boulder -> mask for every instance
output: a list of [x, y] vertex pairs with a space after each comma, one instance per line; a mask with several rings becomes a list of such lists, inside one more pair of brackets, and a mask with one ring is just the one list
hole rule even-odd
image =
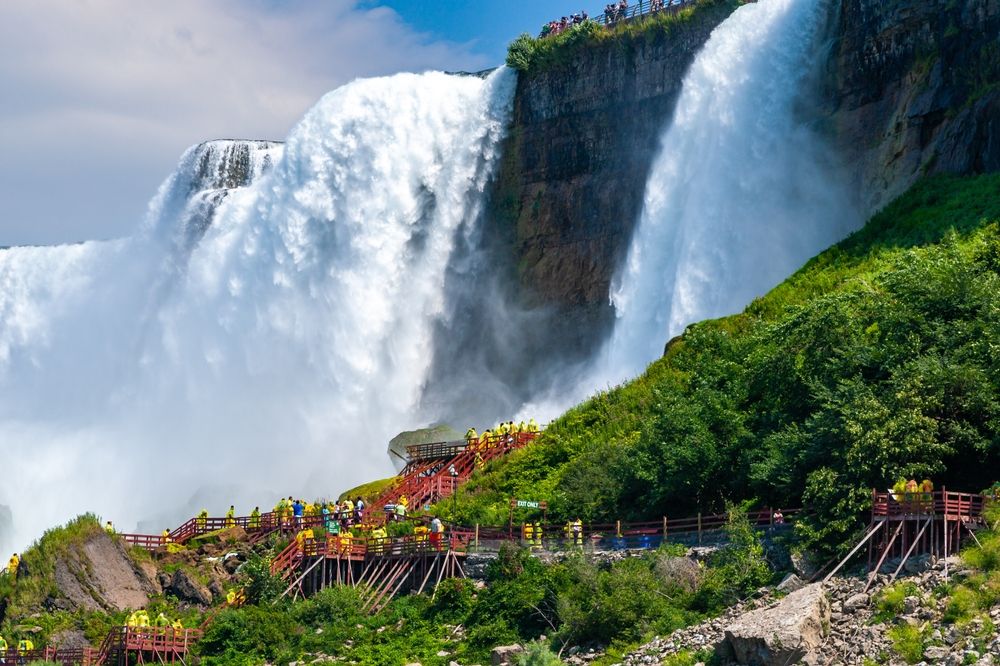
[[495, 647], [491, 653], [491, 662], [492, 666], [508, 666], [516, 663], [516, 657], [525, 652], [525, 648], [519, 644]]
[[168, 591], [180, 600], [207, 606], [211, 605], [212, 601], [212, 595], [208, 589], [183, 569], [178, 569], [172, 576]]
[[863, 593], [858, 593], [848, 598], [844, 603], [844, 610], [848, 612], [852, 612], [868, 606], [870, 602], [870, 595]]
[[821, 584], [817, 583], [800, 589], [790, 594], [773, 607], [751, 611], [737, 618], [725, 628], [725, 647], [737, 663], [752, 666], [783, 666], [804, 659], [820, 646], [829, 632], [830, 622], [830, 606]]
[[777, 590], [790, 593], [802, 588], [805, 584], [798, 576], [793, 573], [789, 573], [776, 587]]

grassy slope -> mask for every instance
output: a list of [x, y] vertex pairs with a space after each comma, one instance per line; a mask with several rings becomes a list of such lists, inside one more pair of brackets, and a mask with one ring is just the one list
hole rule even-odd
[[550, 500], [550, 516], [560, 520], [579, 513], [584, 519], [651, 518], [720, 507], [724, 500], [752, 498], [788, 505], [810, 502], [821, 512], [808, 539], [832, 545], [848, 536], [865, 505], [866, 487], [890, 483], [896, 475], [928, 476], [973, 490], [988, 479], [998, 461], [997, 349], [987, 341], [997, 339], [996, 227], [985, 222], [1000, 219], [1000, 175], [960, 179], [942, 177], [922, 183], [874, 217], [862, 230], [818, 256], [743, 313], [695, 325], [638, 379], [593, 397], [556, 420], [537, 444], [474, 478], [458, 496], [439, 507], [442, 514], [461, 521], [504, 522], [510, 496]]
[[[80, 630], [94, 646], [98, 646], [111, 628], [124, 622], [127, 612], [108, 613], [82, 610], [69, 611], [48, 609], [46, 602], [60, 596], [55, 574], [57, 562], [70, 556], [92, 537], [103, 532], [100, 520], [92, 514], [85, 514], [60, 527], [50, 529], [21, 555], [21, 568], [16, 582], [9, 574], [0, 578], [0, 634], [13, 646], [21, 636], [31, 638], [38, 648], [47, 645], [55, 634], [65, 630]], [[180, 618], [188, 626], [197, 626], [201, 618], [200, 611], [190, 608], [181, 609], [176, 601], [159, 596], [153, 599], [147, 608], [154, 617], [162, 611], [172, 618]], [[136, 561], [150, 556], [142, 549], [132, 549], [129, 554]], [[28, 633], [24, 629], [38, 627], [40, 631]]]

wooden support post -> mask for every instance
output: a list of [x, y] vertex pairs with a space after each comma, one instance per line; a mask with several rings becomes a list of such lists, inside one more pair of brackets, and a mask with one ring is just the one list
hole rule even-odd
[[962, 524], [973, 538], [978, 548], [982, 548], [982, 544], [979, 541], [977, 536], [968, 524], [963, 522]]
[[879, 569], [891, 551], [894, 543], [898, 535], [903, 531], [907, 521], [904, 518], [899, 524], [882, 553], [874, 569], [870, 572], [868, 580], [863, 591], [866, 593], [875, 579]]
[[475, 523], [475, 529], [474, 544], [475, 552], [478, 552], [479, 546], [479, 538], [480, 528], [479, 523]]
[[884, 526], [885, 522], [880, 522], [871, 527], [866, 535], [850, 552], [822, 581], [826, 582], [841, 569], [860, 548], [868, 542], [870, 538]]
[[430, 565], [428, 568], [425, 576], [417, 592], [418, 596], [422, 592], [430, 576], [438, 562], [440, 558], [440, 554], [436, 554]]
[[923, 536], [929, 525], [933, 524], [933, 517], [931, 516], [925, 522], [923, 526], [909, 548], [905, 553], [900, 563], [890, 578], [889, 583], [892, 583], [896, 578], [904, 566], [906, 561], [920, 541], [921, 536]]
[[944, 576], [946, 580], [949, 578], [949, 568], [948, 564], [949, 550], [948, 501], [946, 487], [942, 485], [942, 491], [944, 526], [944, 539], [943, 543], [944, 553], [944, 560], [945, 564], [944, 569]]
[[698, 542], [700, 546], [702, 543], [702, 515], [700, 510], [697, 515]]
[[436, 593], [444, 572], [444, 567], [439, 565], [439, 569], [437, 578], [432, 596], [432, 602], [436, 597]]

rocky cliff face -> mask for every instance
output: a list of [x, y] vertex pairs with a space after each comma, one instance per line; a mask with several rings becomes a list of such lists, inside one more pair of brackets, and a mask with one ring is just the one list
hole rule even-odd
[[900, 194], [923, 175], [943, 172], [964, 174], [1000, 170], [1000, 0], [842, 0], [835, 4], [831, 24], [832, 49], [826, 85], [832, 136], [854, 172], [862, 205], [872, 212]]
[[711, 33], [738, 5], [735, 1], [706, 2], [693, 19], [669, 32], [660, 30], [636, 37], [618, 37], [584, 50], [559, 66], [519, 76], [512, 129], [503, 149], [503, 160], [492, 195], [492, 226], [497, 238], [513, 250], [515, 279], [523, 303], [529, 307], [554, 306], [557, 316], [552, 319], [566, 324], [556, 333], [561, 341], [583, 344], [612, 320], [608, 297], [610, 280], [625, 251], [641, 209], [647, 174], [659, 147], [659, 136], [672, 114], [686, 70]]
[[45, 609], [72, 610], [78, 609], [112, 611], [142, 608], [149, 602], [149, 596], [159, 592], [154, 582], [155, 567], [148, 563], [138, 564], [132, 561], [122, 543], [112, 538], [101, 530], [95, 530], [94, 534], [83, 542], [70, 547], [64, 555], [56, 559], [53, 579], [55, 592], [45, 600]]
[[[621, 37], [580, 52], [560, 66], [519, 78], [513, 126], [494, 190], [491, 219], [496, 237], [506, 244], [513, 259], [512, 277], [524, 305], [551, 308], [557, 339], [584, 349], [602, 334], [614, 315], [608, 301], [610, 279], [623, 257], [641, 209], [646, 180], [664, 125], [669, 121], [687, 68], [714, 28], [730, 14], [736, 2], [718, 2], [673, 33]], [[815, 89], [816, 99], [803, 100], [804, 118], [824, 125], [831, 143], [852, 172], [861, 209], [873, 213], [924, 175], [941, 172], [966, 174], [1000, 169], [1000, 0], [831, 0], [827, 60]]]

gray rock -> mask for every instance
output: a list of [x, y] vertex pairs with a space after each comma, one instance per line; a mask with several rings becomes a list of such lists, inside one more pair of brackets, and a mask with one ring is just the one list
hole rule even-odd
[[830, 620], [830, 606], [821, 584], [817, 583], [805, 587], [790, 594], [773, 607], [752, 611], [743, 615], [727, 626], [725, 630], [726, 648], [737, 663], [753, 666], [783, 666], [803, 659], [820, 646], [829, 632]]
[[777, 590], [789, 593], [802, 588], [805, 584], [795, 573], [789, 573], [776, 588]]
[[495, 647], [491, 652], [491, 662], [492, 666], [508, 666], [514, 664], [517, 656], [525, 652], [525, 648], [519, 644]]
[[863, 593], [858, 593], [848, 598], [844, 603], [844, 610], [847, 612], [852, 612], [868, 606], [870, 602], [870, 595]]
[[174, 572], [167, 590], [180, 600], [207, 606], [211, 605], [212, 601], [212, 596], [209, 590], [184, 570], [180, 569]]
[[925, 659], [933, 663], [943, 660], [948, 656], [949, 652], [948, 648], [940, 646], [931, 646], [926, 648], [923, 655]]
[[930, 555], [922, 555], [908, 558], [903, 567], [905, 572], [912, 574], [919, 574], [925, 572], [930, 566]]

